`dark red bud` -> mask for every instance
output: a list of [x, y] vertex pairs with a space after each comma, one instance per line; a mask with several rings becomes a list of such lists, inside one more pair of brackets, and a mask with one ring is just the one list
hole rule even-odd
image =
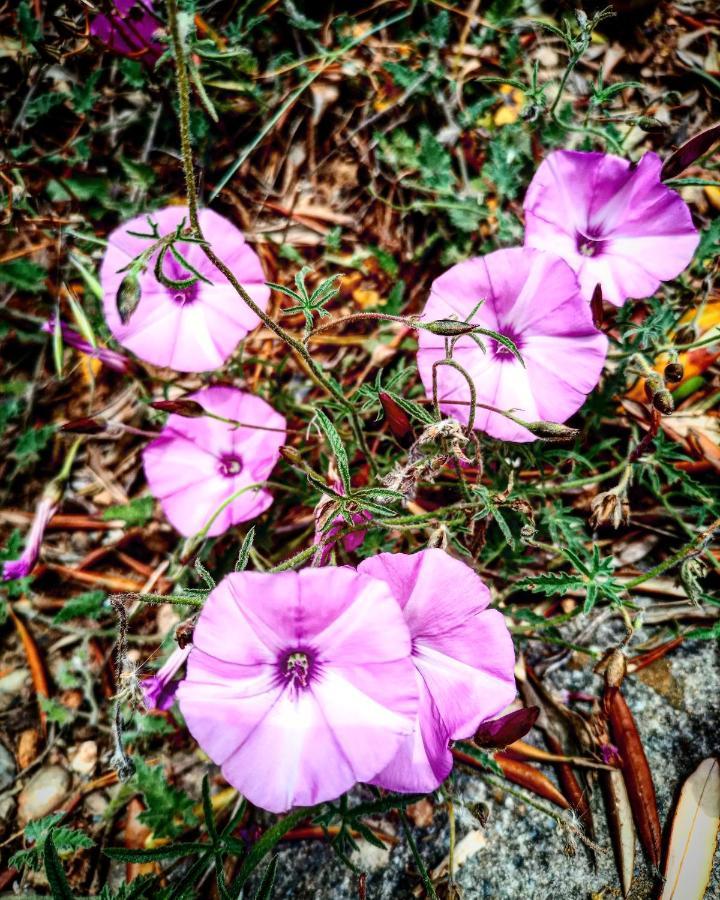
[[664, 378], [667, 383], [676, 384], [683, 380], [684, 373], [684, 369], [682, 365], [678, 363], [670, 363], [665, 367], [664, 374]]
[[60, 426], [60, 430], [65, 433], [86, 434], [98, 434], [106, 431], [107, 427], [107, 422], [101, 417], [85, 417], [71, 420]]
[[189, 418], [197, 418], [205, 415], [205, 410], [197, 401], [180, 399], [172, 401], [156, 401], [151, 403], [150, 406], [155, 409], [166, 412]]

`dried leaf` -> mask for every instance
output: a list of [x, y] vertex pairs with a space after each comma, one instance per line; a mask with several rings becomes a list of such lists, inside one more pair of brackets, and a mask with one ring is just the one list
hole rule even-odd
[[688, 140], [679, 147], [664, 161], [661, 171], [661, 180], [667, 180], [678, 176], [694, 162], [712, 148], [714, 144], [720, 141], [720, 123], [716, 123]]
[[[8, 604], [8, 610], [22, 643], [27, 660], [36, 694], [40, 697], [49, 698], [50, 694], [49, 683], [44, 662], [37, 644], [33, 636], [26, 625], [17, 615], [11, 605]], [[46, 736], [46, 714], [40, 705], [39, 713], [43, 736]]]
[[619, 751], [621, 758], [621, 767], [637, 830], [640, 841], [652, 865], [657, 868], [660, 864], [661, 846], [661, 828], [657, 808], [655, 789], [650, 769], [635, 721], [624, 697], [618, 688], [605, 691], [604, 702], [613, 741]]
[[635, 854], [635, 831], [633, 826], [632, 811], [625, 783], [621, 772], [618, 770], [610, 772], [602, 772], [601, 782], [607, 810], [609, 831], [611, 836], [624, 896], [629, 894], [633, 878]]
[[703, 761], [685, 782], [682, 788], [672, 822], [672, 828], [664, 872], [665, 882], [660, 900], [702, 900], [711, 876], [718, 830], [720, 826], [720, 765], [717, 758], [712, 757]]
[[485, 722], [481, 724], [474, 738], [475, 743], [482, 747], [503, 748], [521, 739], [531, 730], [538, 718], [540, 711], [539, 707], [534, 706], [523, 708], [512, 712], [498, 719]]
[[505, 777], [509, 780], [564, 809], [570, 809], [570, 803], [559, 790], [546, 776], [533, 766], [510, 758], [501, 753], [497, 753], [494, 758], [502, 770]]

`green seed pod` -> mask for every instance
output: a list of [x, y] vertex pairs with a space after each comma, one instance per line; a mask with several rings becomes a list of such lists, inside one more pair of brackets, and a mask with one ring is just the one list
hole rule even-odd
[[678, 363], [670, 363], [665, 367], [664, 376], [666, 383], [671, 383], [675, 384], [681, 382], [684, 375], [684, 369], [682, 365]]
[[476, 324], [462, 322], [450, 319], [441, 319], [424, 325], [424, 329], [436, 335], [447, 337], [453, 337], [460, 336], [471, 333], [477, 326]]
[[665, 388], [654, 393], [652, 400], [653, 406], [660, 412], [665, 415], [670, 415], [674, 410], [674, 402], [671, 393]]
[[565, 425], [543, 421], [536, 421], [538, 422], [523, 423], [526, 428], [535, 436], [541, 439], [553, 441], [573, 440], [580, 434], [579, 430]]
[[141, 291], [139, 279], [134, 272], [129, 272], [123, 279], [117, 292], [116, 301], [118, 312], [122, 323], [126, 325], [130, 318], [135, 311], [141, 299]]
[[664, 131], [667, 127], [665, 123], [653, 116], [641, 116], [636, 119], [637, 126], [644, 132], [653, 132]]

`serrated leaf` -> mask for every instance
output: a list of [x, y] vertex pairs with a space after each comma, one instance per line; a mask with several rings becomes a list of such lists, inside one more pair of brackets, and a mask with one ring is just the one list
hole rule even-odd
[[154, 510], [154, 498], [149, 495], [142, 497], [133, 499], [126, 505], [116, 505], [108, 507], [103, 513], [103, 521], [119, 520], [124, 522], [127, 527], [131, 527], [142, 526], [146, 524], [152, 519]]
[[45, 872], [52, 894], [53, 900], [74, 900], [74, 896], [66, 877], [56, 849], [53, 840], [52, 830], [50, 831], [45, 842], [43, 857]]
[[249, 555], [253, 545], [255, 534], [255, 526], [251, 526], [245, 536], [241, 545], [236, 563], [234, 569], [235, 572], [241, 572], [245, 570], [248, 564], [249, 559]]
[[110, 847], [103, 850], [104, 854], [110, 858], [123, 862], [140, 863], [170, 859], [175, 859], [186, 856], [190, 856], [196, 853], [207, 851], [209, 845], [196, 842], [170, 844], [148, 849], [133, 849], [121, 847]]
[[332, 422], [322, 410], [318, 409], [314, 415], [318, 423], [329, 443], [336, 460], [339, 476], [346, 494], [351, 492], [351, 481], [348, 457], [340, 436]]
[[54, 623], [61, 623], [79, 617], [97, 619], [108, 609], [105, 605], [106, 594], [102, 591], [96, 590], [77, 595], [66, 600], [63, 606], [53, 617]]

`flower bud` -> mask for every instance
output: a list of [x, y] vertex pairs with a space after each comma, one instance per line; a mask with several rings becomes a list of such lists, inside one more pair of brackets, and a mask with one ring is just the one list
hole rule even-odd
[[676, 362], [667, 365], [664, 370], [664, 378], [666, 382], [676, 384], [683, 380], [684, 373], [684, 369], [682, 365]]
[[188, 418], [198, 418], [204, 416], [206, 412], [203, 406], [194, 400], [180, 399], [172, 401], [155, 401], [150, 404], [151, 408]]
[[660, 374], [654, 371], [649, 371], [646, 376], [645, 383], [645, 391], [647, 398], [650, 402], [653, 402], [654, 397], [657, 392], [664, 390], [664, 382]]
[[579, 429], [574, 428], [560, 424], [544, 421], [539, 421], [528, 423], [521, 423], [536, 437], [550, 441], [560, 441], [573, 440], [578, 437], [580, 433]]
[[478, 326], [473, 323], [468, 323], [450, 319], [441, 319], [426, 324], [422, 327], [433, 334], [446, 337], [455, 337], [465, 335], [470, 333]]
[[126, 325], [130, 318], [135, 311], [141, 299], [141, 289], [139, 280], [137, 276], [134, 272], [129, 272], [123, 279], [119, 287], [116, 297], [117, 310], [122, 323]]
[[654, 116], [640, 116], [635, 120], [635, 124], [644, 132], [660, 132], [666, 129], [667, 125]]
[[674, 410], [674, 403], [672, 395], [667, 389], [662, 389], [653, 394], [652, 400], [653, 406], [661, 413], [665, 415], [670, 415]]
[[279, 447], [279, 452], [282, 458], [291, 465], [303, 468], [303, 461], [299, 452], [292, 447], [287, 445]]
[[103, 418], [99, 416], [97, 417], [87, 417], [70, 420], [59, 427], [63, 433], [86, 434], [97, 434], [106, 431], [107, 427], [107, 421]]
[[630, 506], [626, 494], [615, 489], [598, 494], [591, 502], [591, 516], [590, 520], [592, 527], [596, 528], [605, 523], [611, 523], [616, 530], [622, 524], [629, 524]]

